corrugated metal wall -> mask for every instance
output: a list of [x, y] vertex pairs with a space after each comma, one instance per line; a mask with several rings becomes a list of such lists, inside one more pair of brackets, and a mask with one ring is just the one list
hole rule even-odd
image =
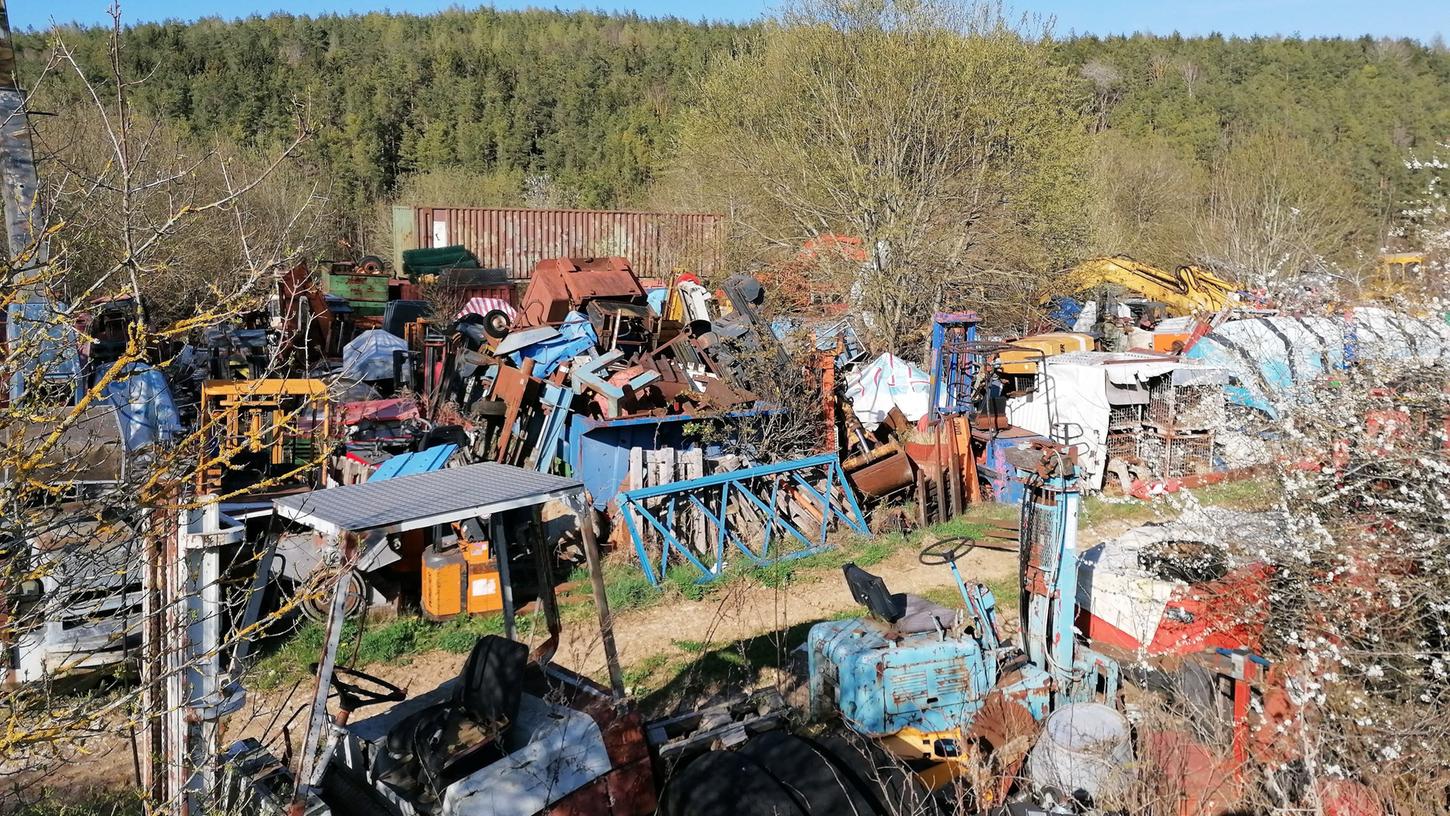
[[401, 250], [462, 244], [476, 254], [483, 266], [508, 268], [511, 279], [526, 279], [538, 260], [556, 257], [625, 256], [638, 276], [666, 278], [677, 267], [709, 276], [719, 270], [724, 218], [719, 215], [605, 211], [485, 208], [395, 207], [394, 216], [395, 265], [401, 268]]

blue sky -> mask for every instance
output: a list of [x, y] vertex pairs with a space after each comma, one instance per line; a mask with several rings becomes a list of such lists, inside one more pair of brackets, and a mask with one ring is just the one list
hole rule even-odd
[[[1055, 31], [1104, 34], [1143, 31], [1192, 35], [1216, 31], [1236, 35], [1268, 34], [1409, 36], [1427, 42], [1437, 33], [1450, 37], [1450, 0], [1179, 0], [1013, 0], [1007, 4], [1013, 11], [1049, 15], [1056, 19]], [[216, 15], [232, 17], [283, 10], [299, 14], [379, 10], [425, 13], [460, 4], [449, 0], [196, 0], [181, 4], [170, 0], [127, 0], [122, 3], [124, 18], [131, 22]], [[764, 0], [719, 0], [706, 4], [676, 0], [598, 0], [594, 2], [505, 2], [491, 4], [501, 9], [534, 6], [634, 11], [646, 15], [671, 15], [694, 19], [749, 20], [767, 12], [773, 4]], [[51, 22], [105, 22], [109, 0], [9, 0], [11, 23], [18, 27], [45, 27]]]

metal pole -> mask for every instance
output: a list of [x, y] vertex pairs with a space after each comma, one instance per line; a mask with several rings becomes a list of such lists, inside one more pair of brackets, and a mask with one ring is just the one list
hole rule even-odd
[[622, 700], [626, 694], [612, 626], [612, 616], [609, 607], [600, 554], [594, 532], [592, 501], [587, 491], [582, 491], [574, 500], [575, 508], [591, 579], [594, 598], [598, 613], [601, 639], [609, 672], [612, 690], [616, 701]]
[[332, 727], [327, 710], [327, 702], [345, 618], [346, 600], [357, 553], [357, 535], [346, 531], [343, 542], [343, 565], [338, 574], [329, 611], [324, 645], [320, 658], [309, 718], [298, 769], [296, 795], [287, 812], [291, 816], [301, 816], [330, 758], [319, 755], [325, 732]]
[[168, 548], [164, 542], [173, 538], [172, 525], [176, 518], [171, 508], [165, 505], [149, 513], [143, 539], [142, 638], [140, 660], [142, 714], [140, 761], [141, 788], [151, 802], [163, 802], [167, 799], [164, 778], [164, 760], [165, 729], [162, 720], [166, 697], [163, 686], [165, 674], [163, 662], [165, 653], [163, 617], [166, 605], [165, 585], [167, 572], [163, 555]]
[[175, 736], [182, 753], [170, 763], [178, 766], [180, 777], [174, 812], [196, 816], [208, 812], [208, 801], [216, 785], [220, 718], [240, 707], [244, 699], [239, 688], [226, 684], [222, 670], [222, 621], [225, 607], [221, 577], [221, 548], [241, 545], [246, 529], [237, 523], [224, 530], [216, 496], [203, 496], [198, 508], [181, 511], [179, 543], [182, 557], [177, 562], [176, 587], [179, 593], [173, 605], [179, 613], [173, 636], [179, 640], [174, 650], [179, 664], [176, 678], [179, 733]]
[[490, 518], [491, 540], [493, 551], [500, 573], [500, 589], [505, 630], [505, 637], [510, 640], [517, 640], [516, 610], [513, 594], [507, 535], [501, 513]]
[[527, 526], [532, 547], [534, 551], [536, 571], [538, 578], [538, 599], [543, 609], [548, 635], [547, 639], [536, 648], [532, 657], [541, 664], [546, 664], [551, 661], [557, 649], [562, 629], [556, 596], [551, 553], [547, 551], [541, 529], [538, 507], [529, 510], [530, 522]]

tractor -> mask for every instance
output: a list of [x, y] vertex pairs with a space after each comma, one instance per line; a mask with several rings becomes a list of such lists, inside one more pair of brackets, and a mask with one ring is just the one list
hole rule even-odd
[[[937, 789], [960, 777], [987, 752], [1003, 750], [1012, 741], [1017, 756], [993, 758], [999, 766], [1015, 772], [1031, 742], [1014, 737], [1034, 735], [1040, 722], [1062, 706], [1099, 700], [1115, 704], [1120, 680], [1118, 663], [1075, 638], [1073, 626], [1078, 569], [1076, 535], [1079, 495], [1075, 449], [1047, 442], [1014, 451], [1014, 466], [1029, 476], [1021, 508], [1020, 569], [1021, 593], [1019, 640], [1004, 638], [993, 594], [986, 586], [965, 581], [958, 567], [959, 557], [977, 544], [969, 539], [948, 539], [928, 545], [918, 556], [923, 564], [948, 566], [962, 598], [964, 610], [955, 610], [914, 595], [890, 593], [883, 580], [850, 563], [843, 570], [854, 599], [870, 610], [871, 616], [816, 624], [807, 635], [811, 713], [817, 721], [837, 714], [847, 728], [918, 768], [927, 787]], [[996, 791], [975, 791], [979, 806], [1006, 793], [1004, 784]]]

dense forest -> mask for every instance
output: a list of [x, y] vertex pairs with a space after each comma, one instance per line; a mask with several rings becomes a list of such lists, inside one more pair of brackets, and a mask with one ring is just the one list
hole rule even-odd
[[[738, 26], [601, 14], [480, 9], [431, 15], [290, 16], [131, 25], [124, 32], [122, 62], [137, 83], [131, 95], [137, 109], [193, 138], [264, 148], [288, 141], [303, 120], [316, 129], [303, 154], [306, 166], [327, 179], [328, 199], [345, 224], [362, 225], [379, 202], [447, 196], [452, 204], [521, 203], [595, 207], [638, 207], [657, 203], [655, 183], [671, 160], [681, 126], [713, 64], [761, 47], [771, 24]], [[1313, 160], [1301, 169], [1329, 207], [1351, 215], [1343, 230], [1359, 248], [1383, 241], [1395, 217], [1423, 188], [1406, 161], [1429, 157], [1450, 135], [1450, 55], [1443, 46], [1400, 40], [1136, 37], [1058, 39], [1048, 45], [1053, 60], [1068, 71], [1093, 148], [1090, 181], [1097, 241], [1082, 251], [1125, 251], [1169, 260], [1188, 251], [1194, 207], [1171, 219], [1163, 213], [1173, 202], [1202, 198], [1240, 134], [1268, 133]], [[17, 36], [23, 81], [35, 82], [57, 37], [101, 78], [108, 65], [108, 29], [63, 28]], [[81, 89], [59, 70], [44, 94], [46, 104], [61, 108]]]
[[[390, 193], [403, 175], [441, 168], [547, 176], [575, 204], [591, 208], [623, 205], [638, 197], [663, 157], [673, 114], [714, 55], [739, 46], [751, 33], [740, 28], [587, 13], [483, 10], [426, 16], [376, 14], [311, 18], [282, 15], [228, 22], [215, 19], [135, 25], [125, 31], [123, 61], [130, 76], [145, 79], [132, 90], [135, 103], [157, 117], [180, 122], [196, 134], [270, 146], [291, 138], [301, 115], [319, 130], [310, 151], [337, 183], [333, 191], [354, 207]], [[101, 81], [108, 66], [108, 29], [65, 29], [16, 37], [22, 75], [38, 76], [53, 36], [60, 36]]]

